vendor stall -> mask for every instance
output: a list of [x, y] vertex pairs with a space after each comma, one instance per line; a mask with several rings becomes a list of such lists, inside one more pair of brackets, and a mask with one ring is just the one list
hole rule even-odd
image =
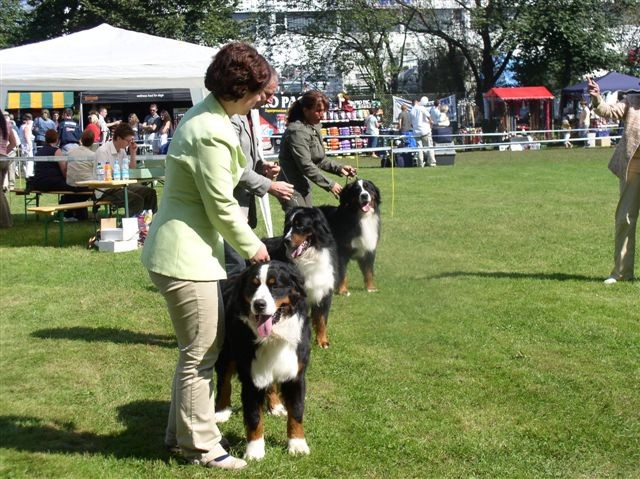
[[[640, 94], [639, 78], [615, 72], [609, 72], [607, 74], [594, 79], [598, 85], [602, 94], [606, 97], [611, 94], [635, 92]], [[571, 119], [578, 113], [578, 104], [583, 99], [589, 103], [590, 99], [587, 89], [587, 82], [584, 81], [562, 89], [561, 102], [562, 117]]]
[[551, 104], [554, 97], [545, 86], [529, 86], [527, 87], [506, 87], [502, 88], [494, 87], [484, 94], [485, 104], [485, 111], [489, 112], [490, 117], [498, 122], [498, 131], [504, 132], [538, 130], [551, 130]]

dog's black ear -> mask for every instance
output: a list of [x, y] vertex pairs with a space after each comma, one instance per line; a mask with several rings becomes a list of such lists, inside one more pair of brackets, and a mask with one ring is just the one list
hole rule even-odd
[[353, 185], [355, 185], [355, 183], [347, 183], [340, 193], [339, 196], [339, 202], [342, 206], [342, 204], [346, 204], [350, 201], [349, 197], [351, 194], [351, 190], [353, 189]]
[[246, 268], [240, 273], [229, 278], [222, 284], [222, 293], [225, 311], [229, 311], [233, 308], [240, 308], [245, 302], [243, 299], [245, 285], [248, 283], [250, 277], [255, 274], [255, 269], [261, 265], [253, 265]]
[[[290, 225], [291, 221], [291, 220], [295, 214], [299, 211], [305, 207], [297, 206], [295, 207], [289, 208], [285, 213], [285, 228]], [[286, 234], [286, 229], [285, 232]]]
[[318, 243], [325, 242], [325, 239], [332, 238], [332, 233], [329, 225], [327, 220], [325, 216], [319, 208], [313, 207], [309, 209], [312, 211], [312, 215], [314, 230], [316, 233], [316, 238], [315, 238]]
[[304, 285], [304, 279], [298, 268], [292, 264], [288, 263], [283, 263], [283, 265], [286, 269], [288, 275], [290, 279], [292, 285], [292, 289], [297, 293], [300, 298], [306, 298], [306, 291]]
[[374, 192], [376, 197], [376, 203], [379, 204], [382, 202], [380, 192], [377, 186], [372, 182], [367, 180], [367, 181], [371, 188]]

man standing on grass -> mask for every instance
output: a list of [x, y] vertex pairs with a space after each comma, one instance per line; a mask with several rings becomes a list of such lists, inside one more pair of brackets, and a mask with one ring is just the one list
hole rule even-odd
[[[258, 101], [247, 115], [234, 115], [231, 120], [247, 160], [247, 164], [233, 193], [251, 228], [255, 228], [257, 224], [256, 196], [261, 197], [268, 193], [279, 199], [289, 200], [293, 193], [293, 185], [285, 181], [275, 181], [281, 168], [275, 163], [264, 160], [262, 150], [262, 135], [260, 125], [260, 117], [258, 109], [270, 102], [278, 88], [278, 75], [272, 68], [272, 78]], [[246, 262], [225, 240], [225, 267], [228, 275], [239, 273], [245, 268]]]
[[[413, 132], [419, 147], [424, 148], [430, 148], [427, 150], [428, 158], [428, 166], [436, 167], [436, 161], [433, 146], [431, 126], [431, 117], [428, 108], [428, 98], [424, 96], [419, 101], [414, 99], [414, 105], [410, 113], [413, 130]], [[418, 155], [418, 162], [420, 167], [425, 167], [423, 150], [419, 150]]]
[[592, 79], [588, 77], [588, 88], [594, 108], [594, 112], [600, 116], [624, 122], [625, 128], [608, 166], [611, 171], [619, 178], [620, 195], [615, 215], [615, 229], [614, 266], [609, 276], [603, 283], [609, 285], [622, 281], [630, 281], [634, 279], [634, 268], [636, 244], [636, 231], [638, 218], [640, 211], [640, 94], [628, 94], [625, 99], [614, 104], [610, 105], [604, 101], [600, 93], [599, 85]]

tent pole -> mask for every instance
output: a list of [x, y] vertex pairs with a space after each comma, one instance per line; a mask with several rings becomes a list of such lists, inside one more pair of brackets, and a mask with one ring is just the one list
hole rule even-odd
[[81, 131], [84, 131], [84, 118], [82, 100], [82, 92], [80, 92], [79, 97], [79, 111], [80, 117], [79, 121], [81, 129]]

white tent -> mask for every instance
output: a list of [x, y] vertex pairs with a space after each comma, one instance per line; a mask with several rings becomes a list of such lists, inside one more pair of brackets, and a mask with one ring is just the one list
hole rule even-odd
[[194, 103], [202, 99], [206, 93], [204, 86], [204, 75], [217, 49], [130, 31], [104, 24], [97, 27], [45, 41], [4, 50], [0, 50], [0, 105], [4, 108], [8, 91], [68, 90], [76, 91], [142, 89], [189, 88]]
[[[97, 27], [45, 41], [4, 50], [0, 50], [0, 104], [4, 109], [8, 91], [72, 90], [77, 91], [189, 88], [193, 103], [200, 101], [206, 94], [204, 83], [205, 73], [217, 49], [130, 31], [103, 24]], [[262, 212], [266, 222], [269, 235], [273, 236], [268, 199], [266, 194], [261, 202]]]

